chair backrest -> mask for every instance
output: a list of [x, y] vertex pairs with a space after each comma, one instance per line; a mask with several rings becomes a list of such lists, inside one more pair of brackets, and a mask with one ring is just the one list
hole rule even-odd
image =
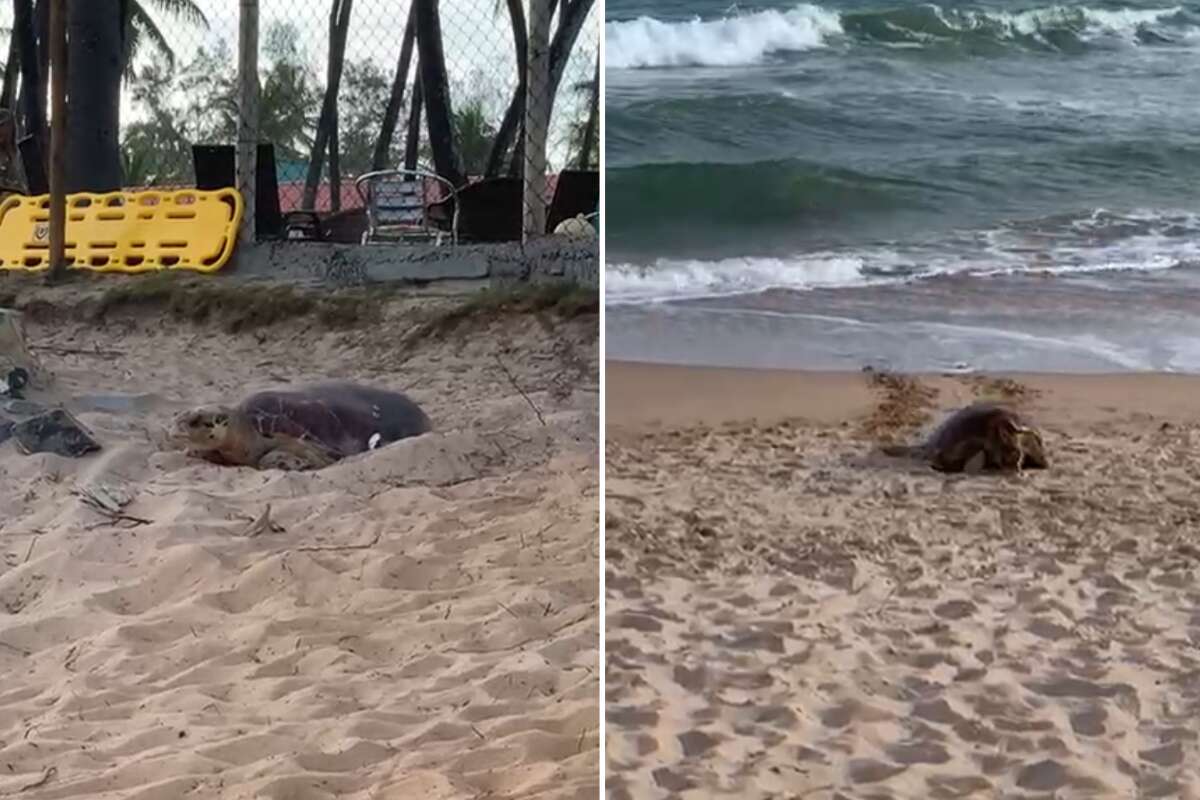
[[369, 203], [369, 212], [373, 216], [376, 225], [405, 225], [423, 227], [425, 223], [425, 192], [424, 181], [421, 177], [402, 175], [376, 177], [370, 181], [368, 189]]

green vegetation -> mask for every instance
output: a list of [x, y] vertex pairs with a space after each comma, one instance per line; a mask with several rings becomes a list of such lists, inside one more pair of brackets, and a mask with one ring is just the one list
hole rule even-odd
[[100, 294], [94, 313], [100, 319], [116, 311], [142, 309], [164, 311], [175, 318], [197, 323], [215, 321], [231, 332], [269, 326], [294, 319], [310, 317], [331, 328], [344, 328], [375, 321], [380, 317], [384, 298], [377, 293], [356, 292], [352, 293], [305, 292], [286, 285], [251, 285], [181, 278], [169, 275], [157, 275], [122, 283]]
[[[386, 316], [388, 304], [399, 296], [400, 286], [384, 285], [334, 291], [322, 288], [306, 289], [279, 284], [238, 282], [167, 273], [144, 276], [125, 276], [115, 280], [112, 276], [71, 275], [71, 280], [57, 289], [46, 289], [29, 276], [4, 276], [0, 284], [0, 307], [16, 308], [34, 319], [50, 322], [69, 319], [111, 320], [124, 317], [143, 318], [158, 316], [200, 325], [216, 325], [230, 332], [242, 332], [290, 322], [309, 321], [328, 329], [344, 329], [377, 324]], [[570, 283], [549, 283], [521, 283], [499, 288], [490, 288], [450, 298], [440, 297], [413, 304], [413, 327], [397, 346], [404, 346], [431, 336], [440, 337], [464, 327], [486, 325], [499, 319], [531, 315], [569, 320], [599, 313], [599, 291]]]
[[[128, 84], [138, 117], [125, 126], [122, 142], [122, 157], [126, 185], [190, 184], [193, 143], [233, 143], [237, 138], [236, 59], [223, 39], [213, 48], [201, 48], [189, 62], [177, 65], [163, 56], [153, 58], [135, 71]], [[300, 49], [298, 29], [291, 23], [273, 22], [263, 35], [264, 68], [261, 77], [260, 117], [261, 139], [275, 144], [277, 162], [307, 163], [312, 150], [324, 88], [309, 54]], [[391, 90], [391, 78], [371, 60], [347, 60], [338, 97], [340, 173], [350, 177], [369, 171], [382, 118]], [[481, 76], [473, 76], [466, 87], [455, 87], [455, 95], [464, 98], [454, 107], [452, 124], [455, 143], [464, 169], [471, 175], [482, 175], [497, 129], [498, 110], [483, 97]], [[389, 155], [389, 163], [401, 163], [404, 137], [396, 136]], [[581, 136], [588, 110], [584, 106], [581, 119], [572, 124], [573, 136]], [[422, 140], [420, 154], [426, 164], [432, 159], [428, 142]]]

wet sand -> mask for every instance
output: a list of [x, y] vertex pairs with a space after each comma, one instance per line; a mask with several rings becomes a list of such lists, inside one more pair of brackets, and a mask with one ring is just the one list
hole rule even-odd
[[[880, 379], [868, 374], [666, 368], [610, 362], [607, 366], [607, 738], [610, 797], [873, 798], [1200, 797], [1200, 658], [1200, 592], [1196, 591], [1200, 486], [1200, 379], [1176, 375], [1030, 375]], [[1003, 398], [1027, 413], [1044, 431], [1052, 467], [1019, 477], [985, 474], [948, 476], [877, 452], [883, 441], [915, 441], [943, 412], [977, 397]]]
[[[597, 349], [595, 317], [557, 323], [527, 315], [500, 318], [400, 347], [414, 323], [444, 299], [396, 300], [377, 325], [332, 331], [305, 319], [237, 334], [171, 319], [161, 308], [98, 323], [60, 318], [27, 323], [30, 344], [56, 378], [54, 389], [103, 442], [102, 452], [79, 460], [19, 453], [11, 441], [0, 446], [0, 651], [0, 796], [112, 800], [172, 800], [183, 797], [318, 800], [325, 798], [594, 798], [598, 789], [598, 579]], [[259, 387], [331, 379], [359, 380], [408, 392], [432, 417], [436, 432], [347, 459], [322, 471], [300, 473], [215, 466], [159, 446], [161, 428], [180, 406], [236, 400]], [[102, 513], [81, 495], [91, 491], [121, 500], [123, 517]], [[271, 525], [254, 524], [269, 507]]]
[[1184, 268], [1140, 274], [1061, 276], [1018, 275], [989, 277], [949, 276], [888, 285], [801, 291], [778, 289], [755, 293], [638, 304], [609, 301], [606, 317], [606, 354], [609, 359], [703, 366], [734, 366], [768, 369], [856, 371], [865, 366], [908, 372], [955, 370], [1092, 374], [1123, 372], [1200, 372], [1200, 271]]

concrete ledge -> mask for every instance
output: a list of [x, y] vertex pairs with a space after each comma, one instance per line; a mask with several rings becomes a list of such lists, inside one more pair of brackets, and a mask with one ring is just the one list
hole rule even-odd
[[234, 272], [239, 278], [283, 280], [345, 287], [381, 282], [423, 282], [499, 279], [568, 280], [599, 288], [599, 250], [598, 241], [549, 236], [526, 245], [511, 243], [446, 246], [441, 247], [393, 244], [352, 245], [311, 242], [272, 242], [239, 248], [232, 263], [222, 272]]

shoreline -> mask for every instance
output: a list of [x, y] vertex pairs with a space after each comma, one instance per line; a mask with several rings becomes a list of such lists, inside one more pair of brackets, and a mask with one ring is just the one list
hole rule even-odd
[[[609, 433], [746, 423], [770, 424], [786, 420], [798, 420], [822, 426], [846, 424], [869, 414], [879, 398], [868, 371], [791, 370], [748, 367], [713, 367], [606, 360], [606, 416]], [[1086, 425], [1135, 417], [1183, 423], [1200, 419], [1200, 375], [1162, 372], [1078, 373], [1042, 372], [977, 372], [968, 374], [900, 373], [937, 392], [931, 405], [939, 411], [966, 404], [979, 397], [978, 386], [983, 382], [1010, 381], [1027, 390], [1017, 403], [1037, 415], [1040, 422], [1053, 425]]]
[[909, 373], [974, 372], [1097, 374], [1136, 372], [1200, 373], [1200, 270], [1183, 269], [1092, 277], [1013, 275], [986, 277], [963, 275], [916, 280], [903, 284], [838, 288], [784, 289], [656, 303], [606, 305], [606, 354], [611, 359], [673, 364], [836, 371], [854, 371], [866, 366]]

